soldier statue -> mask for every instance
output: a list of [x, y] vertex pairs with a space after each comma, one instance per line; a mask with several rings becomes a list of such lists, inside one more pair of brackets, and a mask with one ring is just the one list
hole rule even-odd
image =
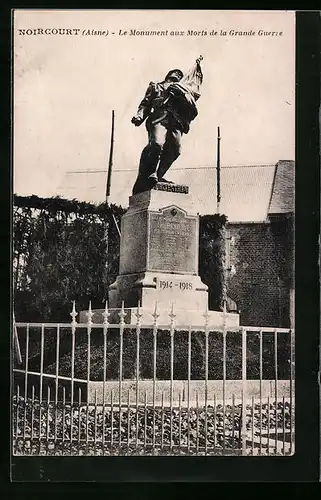
[[183, 133], [188, 134], [190, 123], [197, 115], [196, 101], [200, 96], [200, 89], [203, 79], [200, 63], [202, 56], [199, 57], [191, 70], [185, 76], [180, 69], [172, 69], [161, 83], [150, 82], [145, 95], [139, 106], [136, 114], [131, 121], [136, 126], [140, 126], [146, 118], [146, 127], [148, 134], [148, 143], [142, 151], [137, 178], [133, 188], [133, 195], [152, 189], [159, 182], [172, 183], [164, 177], [175, 160], [179, 157], [181, 150], [181, 140]]

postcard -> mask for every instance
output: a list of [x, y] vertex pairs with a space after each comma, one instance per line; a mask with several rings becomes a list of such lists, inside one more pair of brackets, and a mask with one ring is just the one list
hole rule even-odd
[[12, 383], [12, 456], [44, 457], [179, 456], [226, 456], [287, 457], [295, 454], [294, 194], [295, 172], [295, 13], [290, 11], [92, 10], [18, 10], [13, 11], [13, 167], [14, 171], [13, 266], [14, 301]]

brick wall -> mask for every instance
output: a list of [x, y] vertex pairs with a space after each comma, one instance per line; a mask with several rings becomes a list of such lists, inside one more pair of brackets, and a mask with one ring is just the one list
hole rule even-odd
[[241, 313], [241, 324], [247, 326], [290, 327], [290, 290], [292, 286], [291, 272], [284, 272], [284, 268], [292, 265], [287, 245], [287, 236], [281, 237], [284, 225], [284, 219], [280, 222], [228, 224], [228, 235], [231, 239], [227, 243], [227, 264], [230, 269], [227, 276], [228, 294], [236, 303]]

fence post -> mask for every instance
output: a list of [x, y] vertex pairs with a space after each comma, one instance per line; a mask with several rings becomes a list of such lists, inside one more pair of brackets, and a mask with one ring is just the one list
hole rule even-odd
[[109, 318], [110, 314], [108, 310], [108, 303], [106, 299], [105, 305], [105, 309], [102, 314], [103, 318], [103, 410], [102, 412], [103, 418], [102, 439], [103, 455], [105, 455], [105, 429], [106, 425], [105, 418], [106, 390], [106, 381], [107, 373], [106, 375], [107, 353], [107, 334], [109, 323]]
[[242, 427], [241, 431], [242, 451], [242, 455], [246, 455], [246, 446], [247, 430], [246, 426], [247, 398], [247, 355], [246, 351], [247, 347], [246, 335], [247, 333], [245, 328], [242, 328]]
[[15, 318], [14, 312], [13, 314], [13, 340], [16, 356], [17, 360], [19, 364], [22, 364], [22, 359], [20, 347], [17, 330]]
[[[140, 300], [138, 300], [137, 309], [135, 314], [137, 319], [136, 322], [136, 449], [138, 442], [138, 436], [139, 414], [139, 389], [140, 369], [140, 341], [141, 323], [141, 319], [143, 315], [141, 311], [140, 304]], [[128, 421], [129, 419], [129, 412], [128, 414]]]
[[119, 399], [119, 430], [118, 428], [119, 436], [118, 451], [121, 455], [121, 450], [122, 434], [121, 436], [122, 428], [121, 424], [122, 414], [122, 389], [123, 367], [123, 337], [125, 322], [125, 318], [127, 314], [124, 307], [124, 302], [122, 300], [121, 309], [118, 315], [120, 319], [119, 328], [119, 343], [120, 341], [119, 350]]
[[209, 344], [209, 327], [208, 323], [209, 321], [208, 306], [206, 303], [206, 308], [204, 316], [205, 322], [205, 391], [204, 395], [205, 417], [205, 455], [207, 455], [208, 428], [208, 378]]
[[277, 448], [278, 442], [277, 438], [278, 422], [278, 343], [278, 330], [274, 328], [274, 370], [275, 378], [274, 382], [275, 384], [274, 390], [275, 406], [275, 455], [277, 455]]
[[170, 320], [170, 451], [172, 451], [173, 437], [173, 390], [174, 368], [174, 342], [175, 322], [176, 314], [174, 311], [174, 302], [172, 302], [171, 310], [169, 314]]
[[225, 442], [226, 436], [226, 428], [225, 424], [226, 416], [226, 361], [226, 344], [227, 336], [226, 313], [226, 302], [224, 299], [223, 306], [223, 329], [222, 333], [223, 345], [223, 379], [222, 396], [223, 402], [222, 400], [223, 422], [223, 452], [225, 452], [225, 448], [226, 446]]
[[88, 454], [89, 430], [89, 408], [90, 404], [89, 399], [90, 375], [91, 369], [91, 330], [93, 313], [91, 307], [91, 300], [89, 303], [89, 308], [86, 313], [87, 321], [87, 384], [87, 388], [86, 411], [86, 454]]
[[[72, 344], [71, 355], [71, 403], [70, 426], [70, 452], [72, 455], [73, 428], [73, 416], [74, 394], [74, 379], [75, 357], [75, 339], [77, 323], [76, 319], [77, 313], [75, 309], [75, 301], [73, 301], [73, 308], [70, 314], [72, 318], [71, 327]], [[91, 302], [89, 307], [91, 310]]]
[[187, 391], [187, 424], [188, 434], [187, 438], [188, 454], [190, 451], [190, 392], [191, 372], [191, 360], [192, 362], [191, 353], [191, 338], [192, 340], [191, 334], [192, 328], [190, 324], [188, 332], [188, 370]]
[[152, 395], [153, 403], [153, 455], [155, 452], [155, 444], [156, 440], [155, 427], [155, 422], [156, 418], [155, 411], [156, 384], [157, 368], [157, 342], [158, 322], [158, 318], [160, 315], [157, 310], [157, 301], [155, 301], [155, 308], [153, 314], [152, 313], [153, 319], [153, 397]]
[[294, 342], [294, 333], [292, 329], [289, 331], [290, 337], [290, 402], [289, 400], [290, 406], [290, 450], [289, 452], [291, 456], [293, 452], [293, 434], [294, 428], [295, 422], [294, 424], [293, 405], [293, 397], [294, 399], [293, 391], [294, 369], [294, 354], [295, 356], [294, 347], [295, 347]]

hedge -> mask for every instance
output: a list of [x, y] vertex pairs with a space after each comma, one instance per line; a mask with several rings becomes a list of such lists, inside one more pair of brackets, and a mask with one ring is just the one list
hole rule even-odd
[[[114, 217], [120, 227], [121, 216], [126, 212], [121, 206], [102, 204], [96, 205], [76, 200], [67, 200], [59, 197], [41, 198], [34, 195], [25, 197], [15, 195], [13, 220], [14, 230], [14, 250], [13, 254], [14, 274], [14, 306], [16, 321], [69, 321], [72, 301], [76, 301], [78, 310], [87, 309], [90, 299], [94, 308], [101, 308], [108, 295], [108, 287], [114, 280], [118, 273], [120, 245], [119, 237], [114, 221]], [[224, 238], [226, 219], [224, 215], [204, 215], [200, 219], [199, 260], [199, 273], [201, 278], [209, 287], [209, 309], [221, 310], [226, 296], [226, 288], [224, 272], [225, 242]]]

